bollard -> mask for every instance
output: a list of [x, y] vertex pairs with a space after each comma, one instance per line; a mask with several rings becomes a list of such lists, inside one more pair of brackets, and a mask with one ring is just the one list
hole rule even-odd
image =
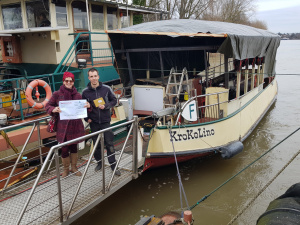
[[186, 210], [185, 212], [184, 210], [184, 221], [189, 224], [193, 223], [192, 222], [192, 212], [190, 210]]

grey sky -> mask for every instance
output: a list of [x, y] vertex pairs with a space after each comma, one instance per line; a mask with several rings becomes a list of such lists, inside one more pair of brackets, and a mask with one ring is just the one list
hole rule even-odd
[[256, 18], [265, 22], [266, 22], [269, 31], [276, 33], [280, 32], [283, 33], [300, 33], [300, 0], [257, 0], [257, 4], [258, 8]]

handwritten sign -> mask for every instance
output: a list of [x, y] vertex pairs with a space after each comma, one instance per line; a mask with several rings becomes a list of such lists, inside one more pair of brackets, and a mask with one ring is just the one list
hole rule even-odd
[[59, 102], [59, 106], [62, 112], [60, 114], [60, 120], [70, 120], [83, 118], [87, 117], [87, 108], [84, 108], [85, 104], [86, 104], [86, 100], [70, 100], [68, 101], [61, 101]]

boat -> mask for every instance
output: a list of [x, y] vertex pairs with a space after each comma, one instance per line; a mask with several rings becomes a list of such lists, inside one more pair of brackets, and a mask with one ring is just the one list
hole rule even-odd
[[[15, 107], [23, 112], [32, 109], [30, 116], [25, 113], [20, 114], [22, 123], [15, 125], [24, 127], [19, 132], [25, 132], [29, 124], [34, 124], [31, 129], [35, 135], [24, 144], [25, 136], [15, 139], [24, 143], [17, 153], [10, 153], [12, 146], [8, 147], [7, 155], [1, 160], [18, 157], [8, 178], [13, 178], [13, 170], [30, 162], [22, 157], [28, 143], [37, 145], [25, 151], [36, 149], [42, 152], [37, 156], [43, 159], [47, 155], [40, 171], [22, 184], [8, 184], [7, 178], [1, 192], [6, 194], [5, 199], [1, 199], [2, 205], [7, 205], [6, 199], [17, 202], [8, 214], [5, 210], [5, 217], [17, 225], [25, 214], [35, 215], [34, 223], [48, 216], [52, 221], [71, 222], [95, 204], [99, 203], [131, 180], [137, 178], [140, 173], [149, 169], [171, 164], [176, 161], [184, 161], [194, 158], [220, 154], [225, 158], [231, 158], [243, 149], [243, 142], [267, 112], [276, 99], [277, 91], [277, 83], [274, 70], [276, 51], [281, 39], [268, 31], [259, 30], [241, 25], [218, 22], [187, 20], [167, 20], [147, 23], [117, 30], [109, 30], [105, 32], [89, 31], [67, 36], [72, 28], [66, 28], [67, 32], [59, 29], [55, 32], [47, 31], [47, 37], [41, 32], [35, 32], [30, 34], [13, 32], [12, 37], [35, 42], [37, 46], [42, 46], [39, 41], [48, 40], [55, 49], [56, 60], [47, 72], [42, 74], [29, 73], [30, 77], [18, 76], [13, 79], [18, 98], [12, 97], [4, 103], [19, 101]], [[118, 104], [114, 109], [112, 115], [112, 126], [116, 127], [114, 131], [115, 135], [126, 132], [134, 135], [126, 135], [124, 144], [116, 149], [119, 156], [117, 167], [121, 169], [123, 178], [120, 183], [114, 182], [114, 171], [103, 165], [102, 176], [94, 171], [95, 162], [90, 154], [82, 158], [82, 179], [96, 181], [101, 185], [83, 185], [92, 194], [81, 199], [92, 201], [83, 206], [78, 202], [73, 206], [73, 200], [84, 191], [79, 191], [81, 184], [72, 173], [66, 179], [60, 177], [58, 146], [52, 147], [48, 155], [44, 148], [50, 148], [44, 141], [49, 138], [55, 139], [55, 134], [43, 133], [46, 127], [43, 109], [33, 109], [28, 106], [28, 100], [20, 91], [26, 92], [27, 84], [37, 79], [44, 80], [54, 92], [61, 84], [62, 74], [67, 70], [75, 74], [75, 85], [80, 92], [87, 85], [87, 71], [94, 66], [100, 73], [100, 80], [111, 86], [118, 98]], [[24, 71], [23, 63], [10, 62], [2, 66], [15, 71]], [[0, 128], [7, 132], [9, 139], [17, 131], [7, 130], [15, 127], [11, 124]], [[44, 102], [46, 94], [44, 90], [40, 91], [40, 100], [38, 101], [33, 90], [32, 96], [35, 102]], [[73, 194], [66, 202], [61, 200], [61, 190]], [[57, 202], [45, 212], [39, 208], [40, 204], [47, 206], [50, 201]], [[40, 201], [31, 201], [31, 197], [41, 194], [47, 196], [47, 203], [43, 198], [37, 197]], [[122, 154], [126, 152], [128, 156], [121, 165]], [[39, 194], [34, 190], [40, 186], [45, 186]], [[0, 138], [0, 147], [7, 146], [4, 140]], [[19, 201], [18, 197], [23, 198], [23, 192], [27, 202]], [[37, 206], [26, 210], [29, 203]], [[109, 48], [101, 48], [99, 43], [103, 43]], [[34, 64], [32, 68], [37, 69], [38, 64]], [[107, 175], [111, 180], [102, 179]], [[69, 185], [67, 189], [62, 188], [65, 184]], [[56, 16], [51, 16], [51, 23]], [[115, 185], [114, 189], [110, 189], [111, 185]], [[41, 54], [41, 59], [47, 54]], [[16, 190], [18, 195], [12, 194]], [[28, 32], [34, 32], [26, 28]]]
[[131, 98], [123, 101], [132, 103], [133, 115], [137, 115], [143, 120], [140, 121], [144, 161], [142, 170], [172, 164], [176, 160], [180, 162], [196, 158], [220, 154], [224, 159], [231, 158], [243, 150], [243, 142], [251, 133], [275, 101], [278, 89], [275, 74], [275, 62], [276, 52], [280, 42], [280, 36], [267, 31], [243, 25], [223, 22], [179, 19], [150, 22], [121, 29], [107, 31], [116, 59], [115, 64], [118, 68], [124, 87], [130, 86]]
[[[10, 112], [10, 119], [33, 120], [32, 116], [45, 116], [44, 109], [29, 107], [25, 94], [28, 83], [37, 79], [44, 80], [54, 92], [61, 84], [62, 72], [69, 71], [75, 74], [75, 85], [80, 93], [88, 82], [87, 73], [89, 68], [96, 67], [100, 73], [100, 80], [113, 87], [118, 98], [119, 105], [114, 110], [112, 124], [132, 119], [133, 114], [140, 116], [140, 149], [141, 155], [139, 164], [143, 171], [153, 167], [158, 167], [174, 163], [174, 152], [179, 162], [194, 158], [220, 154], [225, 158], [230, 158], [243, 150], [243, 142], [263, 117], [277, 97], [277, 83], [274, 70], [276, 51], [280, 42], [280, 37], [268, 31], [257, 29], [243, 25], [220, 22], [193, 20], [169, 20], [150, 22], [119, 29], [110, 30], [108, 15], [104, 26], [106, 32], [85, 31], [87, 27], [96, 27], [84, 20], [76, 25], [77, 18], [83, 18], [76, 14], [78, 7], [84, 11], [82, 3], [67, 5], [54, 2], [51, 8], [55, 6], [57, 11], [64, 9], [68, 13], [63, 15], [64, 21], [72, 26], [60, 27], [58, 12], [50, 10], [52, 27], [32, 27], [25, 23], [25, 28], [5, 26], [1, 34], [2, 54], [4, 63], [0, 69], [6, 73], [0, 82], [7, 85], [2, 88], [5, 93], [14, 90], [15, 94], [11, 94], [2, 98], [2, 105], [10, 103], [14, 110], [2, 107], [6, 115]], [[11, 148], [5, 144], [4, 138], [0, 138], [2, 158], [11, 156]], [[41, 140], [53, 139], [53, 134], [46, 132], [46, 124], [41, 124], [40, 129]], [[3, 9], [19, 8], [18, 4], [10, 5], [1, 2]], [[24, 140], [25, 136], [11, 134], [11, 139], [15, 138], [16, 142]], [[110, 1], [102, 7], [105, 13], [110, 12]], [[74, 21], [67, 20], [69, 11], [73, 13]], [[46, 92], [40, 91], [41, 102], [45, 100]], [[116, 5], [117, 12], [122, 12], [124, 5]], [[120, 14], [114, 14], [120, 22], [118, 28], [122, 28]], [[42, 68], [47, 73], [37, 74], [37, 68]], [[54, 57], [52, 65], [48, 63], [49, 55]], [[144, 13], [158, 12], [154, 9], [150, 9]], [[36, 142], [37, 138], [32, 137], [29, 142]], [[34, 44], [40, 48], [28, 48]], [[19, 116], [12, 117], [13, 113], [19, 113]], [[20, 132], [28, 134], [30, 129]], [[5, 15], [1, 20], [6, 24]], [[131, 19], [135, 11], [131, 9]], [[96, 6], [95, 15], [99, 12]], [[77, 26], [83, 26], [80, 30]], [[38, 59], [33, 56], [39, 55]]]

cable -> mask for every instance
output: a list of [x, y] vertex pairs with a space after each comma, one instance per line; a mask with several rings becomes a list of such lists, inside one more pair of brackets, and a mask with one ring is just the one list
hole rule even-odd
[[274, 146], [264, 153], [259, 157], [245, 167], [233, 176], [232, 177], [228, 179], [216, 188], [211, 192], [203, 197], [192, 206], [190, 207], [190, 211], [191, 210], [196, 207], [200, 203], [209, 197], [215, 192], [226, 184], [234, 178], [244, 171], [259, 160], [260, 159], [271, 151], [276, 147], [282, 143], [298, 131], [300, 130], [300, 127], [294, 131], [279, 142]]
[[169, 126], [169, 130], [170, 140], [172, 144], [174, 157], [177, 171], [177, 174], [179, 182], [180, 201], [181, 205], [182, 213], [183, 213], [182, 194], [183, 194], [186, 202], [187, 208], [190, 208], [188, 203], [186, 195], [184, 189], [181, 178], [180, 174], [177, 160], [175, 150], [172, 136], [171, 131], [171, 126]]

